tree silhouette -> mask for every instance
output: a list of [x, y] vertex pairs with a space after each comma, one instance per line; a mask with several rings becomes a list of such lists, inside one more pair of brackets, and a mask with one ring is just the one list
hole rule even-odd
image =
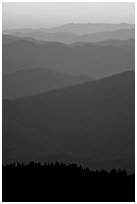
[[20, 163], [7, 165], [2, 165], [2, 201], [9, 201], [13, 202], [18, 201], [18, 202], [23, 201], [33, 201], [31, 202], [40, 201], [61, 201], [75, 201], [79, 202], [83, 201], [106, 202], [118, 201], [129, 202], [135, 200], [135, 175], [128, 175], [125, 169], [124, 170], [118, 169], [120, 170], [113, 169], [109, 172], [103, 169], [99, 171], [100, 170], [93, 171], [88, 168], [82, 168], [82, 166], [78, 166], [75, 164], [51, 163], [52, 164], [46, 163], [42, 165], [39, 163], [30, 162], [29, 164]]

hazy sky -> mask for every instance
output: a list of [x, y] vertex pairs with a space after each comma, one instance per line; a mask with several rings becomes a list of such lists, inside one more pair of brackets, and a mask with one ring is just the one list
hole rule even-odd
[[32, 27], [51, 27], [56, 26], [67, 23], [123, 23], [121, 22], [128, 23], [135, 23], [135, 12], [134, 3], [70, 3], [72, 2], [66, 3], [31, 3], [27, 3], [3, 3], [3, 9], [2, 7], [3, 13], [2, 15], [3, 19], [3, 29], [15, 28]]

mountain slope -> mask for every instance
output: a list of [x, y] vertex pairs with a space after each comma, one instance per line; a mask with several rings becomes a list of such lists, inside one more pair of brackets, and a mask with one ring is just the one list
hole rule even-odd
[[50, 70], [46, 69], [42, 69], [38, 68], [40, 69], [30, 69], [24, 70], [9, 74], [5, 74], [3, 75], [2, 86], [3, 91], [2, 96], [3, 94], [3, 99], [11, 99], [20, 97], [29, 96], [40, 93], [52, 90], [53, 89], [58, 89], [63, 87], [72, 85], [86, 82], [87, 81], [91, 79], [85, 76], [76, 76], [64, 74]]
[[135, 40], [133, 37], [132, 39], [122, 40], [108, 40], [97, 42], [92, 43], [86, 42], [88, 43], [84, 42], [78, 42], [70, 44], [70, 46], [74, 47], [77, 46], [91, 45], [98, 46], [110, 46], [119, 47], [123, 47], [123, 49], [125, 48], [129, 50], [131, 50], [135, 48]]
[[37, 40], [51, 41], [63, 43], [68, 44], [74, 43], [79, 41], [82, 42], [96, 42], [110, 39], [121, 40], [125, 40], [131, 38], [135, 38], [135, 29], [133, 28], [131, 29], [122, 29], [114, 31], [99, 32], [90, 34], [82, 35], [76, 35], [72, 33], [66, 32], [60, 32], [52, 33], [40, 31], [35, 31], [27, 33], [24, 33], [16, 32], [11, 35], [14, 35], [20, 37], [28, 37], [33, 38]]
[[61, 148], [59, 144], [53, 143], [47, 135], [46, 139], [44, 135], [32, 128], [21, 124], [12, 120], [3, 119], [3, 145], [3, 161], [11, 162], [16, 161], [21, 161], [25, 159], [30, 162], [31, 158], [37, 158], [37, 156], [43, 156], [43, 151], [44, 153], [45, 154], [51, 154], [54, 152], [58, 153], [59, 152]]
[[39, 44], [45, 44], [50, 42], [44, 41], [39, 41], [29, 37], [23, 37], [13, 36], [15, 35], [2, 34], [2, 44], [8, 44], [21, 40], [29, 41]]
[[[119, 47], [123, 46], [130, 47], [134, 47], [135, 45], [135, 39], [133, 38], [125, 40], [110, 40], [110, 39], [108, 40], [92, 43], [93, 45], [104, 46], [115, 46]], [[32, 38], [26, 37], [27, 38], [21, 37], [19, 37], [11, 35], [3, 34], [2, 37], [2, 42], [3, 44], [7, 44], [21, 40], [26, 40], [39, 44], [44, 44], [55, 43], [53, 42], [43, 41], [39, 41]], [[75, 43], [70, 44], [70, 46], [74, 46], [85, 45], [92, 44], [88, 42], [77, 42]]]
[[[67, 152], [90, 159], [93, 158], [98, 161], [100, 159], [105, 159], [105, 161], [117, 161], [115, 160], [127, 161], [125, 167], [127, 169], [131, 167], [128, 161], [133, 161], [132, 166], [132, 171], [134, 166], [134, 153], [135, 131], [135, 79], [134, 72], [127, 72], [100, 80], [86, 83], [81, 85], [77, 85], [59, 90], [55, 90], [48, 93], [11, 101], [3, 101], [3, 120], [7, 121], [8, 120], [13, 121], [27, 127], [31, 128], [45, 136], [46, 141], [47, 137], [53, 142], [60, 144], [65, 150]], [[6, 146], [7, 140], [6, 138], [14, 135], [14, 129], [11, 135], [11, 130], [8, 136], [3, 133], [3, 138], [6, 137], [4, 146]], [[8, 130], [9, 126], [7, 122], [3, 127], [3, 132]], [[114, 162], [116, 166], [114, 167], [118, 167], [118, 164]], [[46, 142], [45, 143], [45, 149], [46, 151]], [[4, 159], [5, 154], [3, 154]]]
[[126, 40], [108, 40], [95, 43], [94, 44], [94, 45], [105, 46], [116, 46], [120, 47], [123, 46], [130, 47], [135, 46], [135, 39], [130, 39]]
[[79, 35], [89, 34], [97, 32], [112, 31], [114, 31], [120, 29], [130, 29], [135, 27], [135, 25], [133, 24], [122, 23], [118, 24], [110, 24], [100, 23], [92, 24], [90, 23], [86, 24], [74, 23], [70, 23], [61, 26], [50, 28], [31, 29], [23, 28], [25, 29], [19, 29], [5, 30], [2, 32], [9, 34], [11, 34], [15, 32], [27, 33], [37, 31], [53, 33], [58, 32], [70, 32], [74, 34]]
[[72, 74], [78, 74], [82, 75], [84, 74], [89, 76], [93, 78], [100, 78], [106, 76], [112, 75], [123, 71], [134, 70], [135, 64], [135, 51], [134, 46], [130, 46], [130, 49], [126, 49], [128, 48], [123, 46], [122, 47], [110, 46], [102, 46], [87, 44], [74, 46], [70, 46], [64, 45], [60, 43], [49, 43], [43, 44], [35, 43], [31, 41], [25, 40], [24, 39], [8, 44], [3, 44], [2, 49], [3, 54], [2, 59], [3, 73], [14, 72], [18, 70], [34, 68], [46, 68], [55, 70], [60, 72]]

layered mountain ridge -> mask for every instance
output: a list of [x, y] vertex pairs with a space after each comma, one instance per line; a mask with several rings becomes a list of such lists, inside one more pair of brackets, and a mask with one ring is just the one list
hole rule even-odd
[[103, 160], [110, 161], [114, 164], [104, 164], [104, 168], [113, 167], [120, 167], [128, 169], [130, 171], [134, 171], [134, 142], [135, 120], [134, 116], [135, 112], [135, 93], [134, 84], [135, 86], [134, 72], [126, 72], [114, 76], [91, 82], [87, 82], [83, 84], [52, 91], [30, 97], [26, 97], [21, 99], [3, 101], [3, 161], [14, 160], [22, 160], [26, 158], [33, 158], [34, 160], [41, 157], [41, 160], [48, 155], [57, 154], [63, 152], [80, 157], [86, 157], [92, 164], [92, 158], [97, 166], [102, 166], [97, 162]]

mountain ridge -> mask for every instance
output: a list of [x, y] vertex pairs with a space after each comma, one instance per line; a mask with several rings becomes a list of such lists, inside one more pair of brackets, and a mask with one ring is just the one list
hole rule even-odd
[[30, 28], [16, 29], [6, 30], [2, 31], [5, 33], [9, 33], [10, 34], [17, 31], [24, 32], [29, 32], [39, 30], [39, 31], [52, 32], [71, 32], [75, 34], [86, 34], [98, 32], [107, 31], [111, 31], [120, 29], [125, 28], [134, 28], [135, 26], [134, 24], [122, 23], [118, 24], [104, 23], [89, 23], [85, 24], [79, 23], [69, 23], [67, 24], [66, 24], [50, 28]]
[[58, 89], [64, 87], [69, 86], [80, 83], [84, 83], [85, 81], [92, 80], [92, 79], [88, 77], [83, 75], [77, 76], [65, 74], [50, 70], [50, 69], [39, 68], [37, 69], [30, 69], [17, 71], [13, 73], [9, 74], [3, 74], [3, 84], [2, 88], [3, 92], [2, 93], [3, 99], [5, 98], [12, 99], [36, 94], [48, 91], [55, 89]]
[[31, 41], [22, 39], [18, 41], [7, 44], [2, 44], [2, 49], [3, 53], [2, 58], [3, 73], [9, 73], [17, 71], [17, 70], [34, 68], [38, 68], [42, 67], [58, 71], [63, 73], [75, 75], [82, 75], [84, 74], [96, 79], [102, 77], [107, 76], [118, 73], [123, 71], [134, 70], [135, 62], [135, 47], [127, 45], [126, 47], [122, 46], [121, 47], [115, 46], [102, 46], [90, 44], [86, 44], [77, 46], [69, 46], [58, 43], [45, 43], [43, 44], [35, 43]]
[[96, 32], [91, 34], [79, 35], [74, 34], [69, 32], [61, 32], [51, 33], [40, 31], [36, 31], [28, 33], [24, 33], [16, 32], [11, 34], [18, 37], [30, 37], [35, 39], [36, 40], [60, 42], [62, 43], [69, 44], [74, 43], [79, 41], [84, 42], [96, 42], [105, 40], [110, 39], [125, 40], [130, 38], [134, 38], [135, 36], [135, 29], [133, 28], [129, 29], [123, 29], [112, 31]]
[[13, 36], [14, 35], [3, 34], [2, 37], [2, 43], [5, 44], [13, 43], [17, 41], [24, 40], [31, 41], [38, 44], [53, 44], [57, 43], [58, 44], [68, 46], [78, 46], [83, 45], [87, 44], [86, 45], [90, 44], [91, 45], [108, 46], [112, 45], [113, 46], [117, 46], [119, 47], [125, 45], [133, 45], [134, 47], [135, 43], [135, 39], [133, 38], [128, 39], [124, 40], [108, 40], [110, 39], [103, 41], [91, 43], [89, 42], [78, 42], [70, 44], [65, 44], [58, 42], [54, 42], [42, 41], [36, 40], [32, 38], [28, 38]]
[[[8, 120], [14, 121], [25, 126], [33, 129], [39, 132], [40, 134], [45, 135], [45, 140], [48, 136], [53, 142], [57, 142], [67, 151], [77, 155], [83, 155], [83, 157], [94, 158], [99, 158], [101, 157], [107, 160], [119, 158], [125, 158], [125, 162], [122, 162], [125, 168], [130, 169], [129, 162], [129, 157], [133, 158], [132, 168], [133, 171], [134, 167], [134, 136], [135, 120], [134, 116], [135, 110], [135, 95], [134, 91], [135, 76], [134, 72], [126, 72], [120, 74], [95, 81], [85, 83], [81, 85], [77, 85], [59, 90], [54, 90], [50, 92], [14, 100], [3, 100], [3, 120], [7, 121]], [[6, 122], [3, 128], [3, 137], [8, 137], [4, 132], [9, 130], [9, 124]], [[14, 131], [9, 131], [9, 133], [14, 135]], [[116, 167], [120, 166], [116, 162]], [[19, 131], [22, 129], [15, 128]], [[46, 147], [46, 143], [42, 142]], [[12, 155], [11, 151], [9, 155]], [[30, 135], [26, 132], [26, 134]]]

